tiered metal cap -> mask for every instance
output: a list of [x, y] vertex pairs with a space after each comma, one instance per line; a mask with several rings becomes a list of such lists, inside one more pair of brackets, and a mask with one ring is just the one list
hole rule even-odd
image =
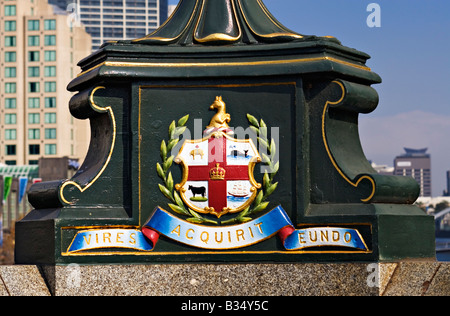
[[308, 37], [294, 32], [286, 28], [272, 16], [261, 0], [181, 0], [171, 17], [159, 29], [143, 38], [133, 41], [143, 44], [153, 44], [167, 45], [171, 44], [182, 45], [214, 45], [241, 44], [276, 43], [303, 40]]

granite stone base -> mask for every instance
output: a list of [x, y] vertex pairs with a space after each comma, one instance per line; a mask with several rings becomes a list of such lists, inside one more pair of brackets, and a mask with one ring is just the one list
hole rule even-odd
[[37, 266], [28, 266], [13, 265], [9, 266], [0, 266], [0, 296], [50, 296], [51, 294], [45, 281]]
[[403, 262], [389, 264], [385, 263], [317, 264], [312, 263], [292, 264], [206, 264], [158, 265], [89, 265], [49, 266], [39, 267], [33, 266], [0, 266], [0, 295], [109, 296], [380, 296], [403, 295], [409, 296], [436, 295], [450, 296], [450, 263], [428, 262]]

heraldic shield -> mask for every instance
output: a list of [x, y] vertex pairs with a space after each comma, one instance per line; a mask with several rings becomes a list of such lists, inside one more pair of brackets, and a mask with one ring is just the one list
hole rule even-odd
[[[229, 114], [225, 114], [224, 122], [216, 123], [217, 114], [205, 131], [204, 138], [195, 140], [185, 140], [174, 162], [181, 165], [183, 170], [183, 175], [181, 183], [177, 184], [175, 188], [186, 205], [193, 210], [202, 214], [211, 214], [220, 217], [229, 213], [239, 213], [251, 205], [257, 195], [257, 191], [261, 188], [261, 184], [257, 183], [253, 174], [256, 163], [260, 162], [261, 158], [256, 147], [251, 139], [236, 139], [230, 136], [232, 132], [226, 123], [229, 118]], [[217, 108], [219, 117], [223, 108], [224, 113], [225, 104], [219, 96], [210, 108]]]

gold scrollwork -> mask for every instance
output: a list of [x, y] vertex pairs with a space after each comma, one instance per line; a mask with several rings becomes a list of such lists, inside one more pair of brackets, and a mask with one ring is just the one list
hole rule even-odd
[[372, 189], [371, 193], [367, 198], [361, 199], [362, 202], [367, 203], [374, 197], [376, 190], [376, 185], [374, 180], [368, 175], [364, 175], [359, 178], [355, 181], [350, 179], [341, 169], [335, 160], [333, 156], [329, 147], [326, 135], [326, 125], [325, 123], [326, 119], [326, 115], [328, 111], [330, 105], [336, 105], [342, 102], [346, 95], [346, 90], [344, 86], [341, 82], [337, 81], [333, 81], [333, 83], [338, 84], [342, 91], [342, 97], [337, 101], [331, 101], [327, 100], [326, 104], [325, 104], [322, 116], [322, 136], [325, 148], [329, 158], [332, 164], [342, 178], [351, 185], [356, 188], [358, 187], [360, 183], [364, 180], [368, 180], [372, 185]]
[[111, 106], [103, 107], [98, 106], [94, 101], [94, 96], [97, 91], [101, 89], [106, 89], [105, 87], [101, 86], [94, 88], [90, 95], [89, 101], [92, 108], [101, 113], [105, 113], [108, 112], [112, 123], [113, 128], [113, 132], [111, 146], [110, 151], [108, 155], [105, 163], [101, 169], [96, 176], [85, 185], [83, 186], [79, 184], [74, 181], [70, 180], [64, 183], [63, 184], [60, 189], [60, 197], [62, 201], [66, 204], [73, 204], [72, 202], [68, 201], [64, 195], [64, 190], [67, 186], [71, 185], [75, 187], [82, 193], [84, 192], [95, 183], [105, 170], [109, 163], [114, 150], [116, 138], [116, 122], [115, 118], [114, 113]]

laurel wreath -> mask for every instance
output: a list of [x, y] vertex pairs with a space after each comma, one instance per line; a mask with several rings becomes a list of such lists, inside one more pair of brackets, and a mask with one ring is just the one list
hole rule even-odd
[[167, 144], [165, 140], [161, 141], [160, 154], [163, 164], [157, 163], [157, 175], [163, 180], [164, 184], [158, 184], [160, 192], [171, 201], [168, 205], [173, 211], [181, 215], [188, 216], [193, 216], [187, 219], [187, 221], [195, 223], [203, 223], [220, 224], [216, 221], [212, 220], [203, 217], [193, 210], [189, 208], [187, 208], [176, 190], [174, 190], [174, 183], [172, 173], [168, 170], [172, 167], [175, 156], [168, 156], [180, 140], [181, 135], [185, 132], [186, 128], [185, 124], [186, 124], [189, 118], [189, 115], [187, 115], [179, 119], [177, 123], [174, 120], [169, 127], [169, 140]]
[[235, 218], [224, 222], [222, 224], [244, 223], [253, 220], [252, 216], [265, 210], [268, 206], [270, 202], [266, 200], [276, 189], [279, 182], [273, 183], [273, 180], [279, 170], [279, 161], [275, 161], [276, 157], [276, 144], [273, 137], [269, 143], [267, 132], [268, 129], [266, 124], [262, 119], [259, 121], [253, 116], [247, 113], [247, 118], [250, 124], [250, 129], [256, 134], [260, 152], [263, 148], [267, 153], [262, 153], [262, 163], [266, 164], [267, 168], [264, 173], [262, 190], [260, 190], [252, 205], [248, 207]]
[[273, 183], [273, 180], [279, 169], [279, 161], [275, 161], [276, 153], [276, 144], [273, 137], [269, 143], [267, 135], [267, 126], [263, 120], [258, 121], [254, 116], [247, 114], [247, 119], [251, 125], [250, 127], [257, 137], [259, 148], [264, 149], [267, 153], [262, 153], [262, 163], [267, 164], [267, 169], [264, 174], [263, 179], [263, 185], [253, 203], [243, 211], [236, 218], [221, 222], [205, 218], [186, 206], [178, 193], [174, 188], [173, 174], [169, 171], [173, 164], [174, 156], [168, 156], [180, 140], [181, 135], [185, 132], [189, 115], [184, 116], [176, 123], [174, 120], [169, 127], [169, 142], [161, 141], [160, 155], [162, 160], [162, 164], [157, 163], [156, 167], [158, 176], [163, 180], [164, 184], [158, 184], [159, 189], [164, 196], [171, 201], [168, 205], [174, 212], [184, 216], [190, 216], [187, 221], [198, 224], [207, 223], [218, 225], [221, 224], [227, 224], [244, 223], [253, 220], [252, 216], [265, 210], [270, 202], [266, 200], [277, 188], [279, 182]]

